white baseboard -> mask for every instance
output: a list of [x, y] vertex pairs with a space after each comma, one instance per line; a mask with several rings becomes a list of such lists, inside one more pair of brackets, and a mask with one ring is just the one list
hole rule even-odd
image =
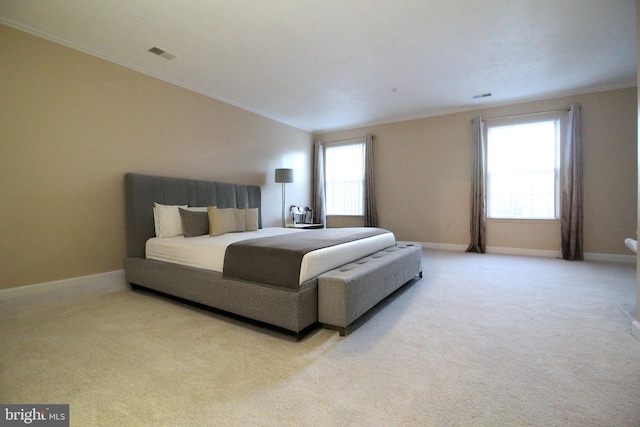
[[637, 263], [637, 256], [635, 255], [610, 254], [594, 253], [585, 253], [584, 256], [585, 260], [602, 261], [607, 261], [629, 263]]
[[127, 289], [127, 286], [124, 274], [124, 269], [115, 271], [48, 282], [11, 288], [0, 290], [0, 300], [8, 300], [21, 297], [26, 297], [46, 294], [52, 292], [60, 291], [78, 287], [104, 293]]
[[[557, 258], [561, 258], [561, 251], [529, 249], [522, 248], [502, 247], [488, 246], [486, 249], [487, 253], [540, 257]], [[636, 263], [637, 259], [636, 255], [609, 254], [597, 253], [584, 253], [584, 259], [594, 261], [605, 261], [631, 263]], [[429, 242], [421, 242], [423, 248], [456, 251], [465, 251], [468, 246], [459, 244], [433, 243]]]
[[529, 249], [523, 248], [500, 247], [496, 247], [488, 246], [487, 249], [487, 253], [505, 254], [510, 255], [531, 256], [536, 257], [557, 258], [561, 256], [560, 251], [548, 250]]
[[[487, 253], [530, 256], [543, 257], [550, 257], [554, 258], [560, 256], [560, 252], [558, 251], [541, 250], [517, 248], [488, 246], [486, 249]], [[462, 252], [467, 249], [468, 245], [435, 243], [427, 242], [421, 243], [424, 248], [457, 251]]]
[[640, 340], [640, 323], [638, 320], [634, 320], [632, 323], [631, 329], [631, 333], [639, 342]]
[[466, 250], [468, 245], [452, 244], [438, 243], [424, 242], [419, 243], [425, 248], [441, 250], [445, 250], [456, 251], [462, 252]]

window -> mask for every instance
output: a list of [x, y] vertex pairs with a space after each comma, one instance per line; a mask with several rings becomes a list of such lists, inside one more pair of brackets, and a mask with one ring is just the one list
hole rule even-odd
[[535, 219], [557, 219], [559, 210], [559, 146], [560, 124], [559, 117], [535, 122], [487, 125], [487, 180], [488, 218]]
[[325, 176], [326, 210], [327, 215], [364, 215], [364, 188], [365, 140], [355, 143], [339, 143], [327, 144], [325, 148]]

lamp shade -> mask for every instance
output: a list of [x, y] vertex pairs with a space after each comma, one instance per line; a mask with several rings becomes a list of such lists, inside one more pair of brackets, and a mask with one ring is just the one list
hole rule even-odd
[[275, 169], [275, 182], [278, 183], [293, 183], [293, 169]]

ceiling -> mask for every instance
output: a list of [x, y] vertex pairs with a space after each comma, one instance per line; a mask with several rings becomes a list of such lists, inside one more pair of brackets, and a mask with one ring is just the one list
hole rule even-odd
[[[290, 125], [313, 133], [443, 114], [548, 97], [636, 86], [637, 66], [634, 0], [184, 0], [167, 0], [1, 0], [0, 22], [97, 56]], [[176, 56], [170, 60], [147, 51], [156, 46]], [[491, 93], [480, 99], [473, 96]]]

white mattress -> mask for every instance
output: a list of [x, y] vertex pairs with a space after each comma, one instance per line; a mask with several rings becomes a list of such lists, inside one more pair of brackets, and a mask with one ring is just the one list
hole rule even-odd
[[[212, 237], [208, 235], [187, 238], [183, 236], [168, 238], [151, 238], [146, 243], [146, 257], [150, 259], [216, 271], [223, 272], [224, 258], [227, 246], [233, 243], [248, 239], [294, 233], [303, 233], [308, 231], [291, 228], [264, 228], [257, 231], [237, 233], [228, 233], [223, 235]], [[313, 251], [306, 254], [302, 261], [299, 283], [302, 283], [332, 269], [356, 260], [396, 244], [394, 233], [389, 232], [382, 234]]]

